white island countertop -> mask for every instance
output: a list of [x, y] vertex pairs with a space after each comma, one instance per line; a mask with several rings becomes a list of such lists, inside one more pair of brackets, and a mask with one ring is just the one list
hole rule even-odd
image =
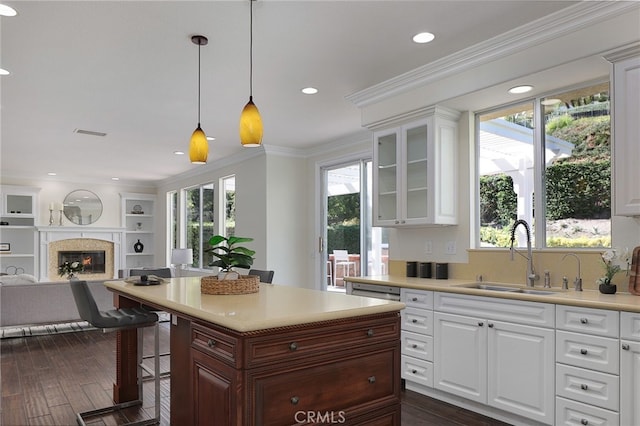
[[105, 286], [115, 292], [152, 305], [164, 308], [169, 312], [180, 313], [240, 332], [245, 332], [331, 320], [398, 311], [405, 307], [403, 303], [281, 285], [260, 283], [260, 292], [241, 295], [216, 295], [200, 294], [200, 277], [171, 278], [167, 283], [151, 286], [136, 286], [122, 280], [104, 282]]

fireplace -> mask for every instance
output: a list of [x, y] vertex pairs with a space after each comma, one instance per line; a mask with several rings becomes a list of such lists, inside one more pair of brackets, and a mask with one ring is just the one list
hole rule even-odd
[[105, 250], [99, 250], [91, 251], [83, 250], [75, 250], [71, 251], [58, 251], [58, 264], [60, 265], [66, 262], [72, 263], [74, 262], [78, 262], [83, 265], [84, 269], [80, 274], [101, 274], [106, 272]]

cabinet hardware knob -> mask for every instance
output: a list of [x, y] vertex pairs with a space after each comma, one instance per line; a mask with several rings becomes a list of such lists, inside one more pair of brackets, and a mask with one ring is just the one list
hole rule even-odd
[[292, 405], [297, 405], [299, 401], [299, 398], [295, 396], [293, 397], [291, 397], [290, 401]]
[[586, 419], [582, 419], [581, 422], [581, 424], [586, 426], [587, 424], [588, 426], [588, 420]]
[[207, 346], [211, 348], [213, 348], [216, 344], [216, 343], [213, 339], [209, 339], [207, 342]]
[[417, 344], [413, 344], [412, 347], [413, 349], [414, 347], [414, 349], [418, 347], [418, 345]]
[[493, 323], [489, 323], [488, 326], [489, 328], [493, 328], [494, 326], [494, 324]]
[[580, 352], [582, 355], [586, 355], [587, 353], [587, 349], [581, 349]]
[[414, 302], [417, 302], [418, 300], [418, 298], [417, 297], [413, 297], [411, 300]]
[[588, 390], [588, 385], [584, 384], [581, 384], [581, 389], [585, 391]]
[[373, 329], [368, 329], [367, 332], [367, 336], [370, 337], [374, 336], [374, 334], [375, 334]]
[[412, 319], [412, 323], [414, 323], [414, 324], [418, 322], [418, 320], [416, 319]]
[[630, 345], [628, 344], [622, 344], [622, 349], [624, 350], [628, 350], [630, 349]]
[[586, 324], [588, 323], [588, 319], [586, 318], [581, 318], [580, 321], [581, 324]]
[[412, 374], [417, 374], [417, 370], [414, 369], [410, 372], [412, 372]]
[[481, 327], [485, 324], [483, 322], [479, 321], [478, 324], [479, 327]]
[[371, 384], [375, 383], [376, 382], [376, 378], [375, 376], [371, 376], [368, 378], [368, 382]]
[[291, 344], [290, 342], [289, 348], [292, 352], [293, 351], [297, 350], [298, 346], [297, 347], [297, 343], [293, 342]]

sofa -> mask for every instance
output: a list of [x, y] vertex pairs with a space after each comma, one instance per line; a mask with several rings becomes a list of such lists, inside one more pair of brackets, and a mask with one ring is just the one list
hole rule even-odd
[[[80, 319], [68, 281], [48, 282], [35, 282], [30, 277], [8, 276], [0, 276], [0, 327], [12, 327], [51, 324], [80, 321]], [[100, 310], [113, 309], [114, 301], [113, 293], [103, 285], [104, 280], [88, 281], [89, 287]]]

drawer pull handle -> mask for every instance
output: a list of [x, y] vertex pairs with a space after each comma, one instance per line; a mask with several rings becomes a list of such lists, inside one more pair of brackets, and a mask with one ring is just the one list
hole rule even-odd
[[582, 355], [587, 355], [587, 351], [588, 353], [587, 349], [581, 349], [580, 352]]
[[588, 390], [588, 385], [584, 384], [581, 384], [581, 389], [585, 391]]
[[369, 378], [368, 376], [368, 381], [370, 384], [374, 384], [376, 381], [376, 380], [375, 376], [370, 376]]
[[412, 374], [417, 374], [417, 370], [414, 369], [410, 372], [412, 372]]
[[581, 324], [588, 324], [588, 319], [586, 318], [581, 318], [580, 321]]
[[586, 426], [587, 424], [588, 426], [588, 420], [586, 419], [582, 419], [581, 422], [581, 424]]
[[489, 323], [488, 326], [489, 328], [493, 328], [494, 326], [494, 324], [493, 323]]
[[418, 345], [416, 344], [412, 344], [412, 348], [415, 348], [413, 349], [418, 348]]
[[290, 342], [289, 349], [292, 351], [296, 351], [298, 348], [297, 343], [293, 342], [291, 344]]
[[293, 397], [291, 397], [290, 401], [292, 405], [297, 405], [299, 401], [299, 398], [295, 396]]
[[411, 300], [414, 302], [417, 302], [418, 300], [418, 298], [417, 297], [413, 297]]
[[367, 336], [369, 337], [373, 337], [374, 335], [375, 334], [373, 329], [368, 329], [367, 332]]
[[207, 342], [207, 346], [210, 348], [213, 348], [216, 344], [216, 343], [213, 339], [209, 339]]
[[479, 327], [481, 327], [485, 324], [483, 322], [479, 321], [478, 324]]
[[418, 320], [416, 319], [412, 319], [412, 323], [416, 324], [417, 322], [418, 324]]
[[628, 344], [622, 344], [622, 349], [624, 350], [628, 350], [630, 349], [630, 345]]

